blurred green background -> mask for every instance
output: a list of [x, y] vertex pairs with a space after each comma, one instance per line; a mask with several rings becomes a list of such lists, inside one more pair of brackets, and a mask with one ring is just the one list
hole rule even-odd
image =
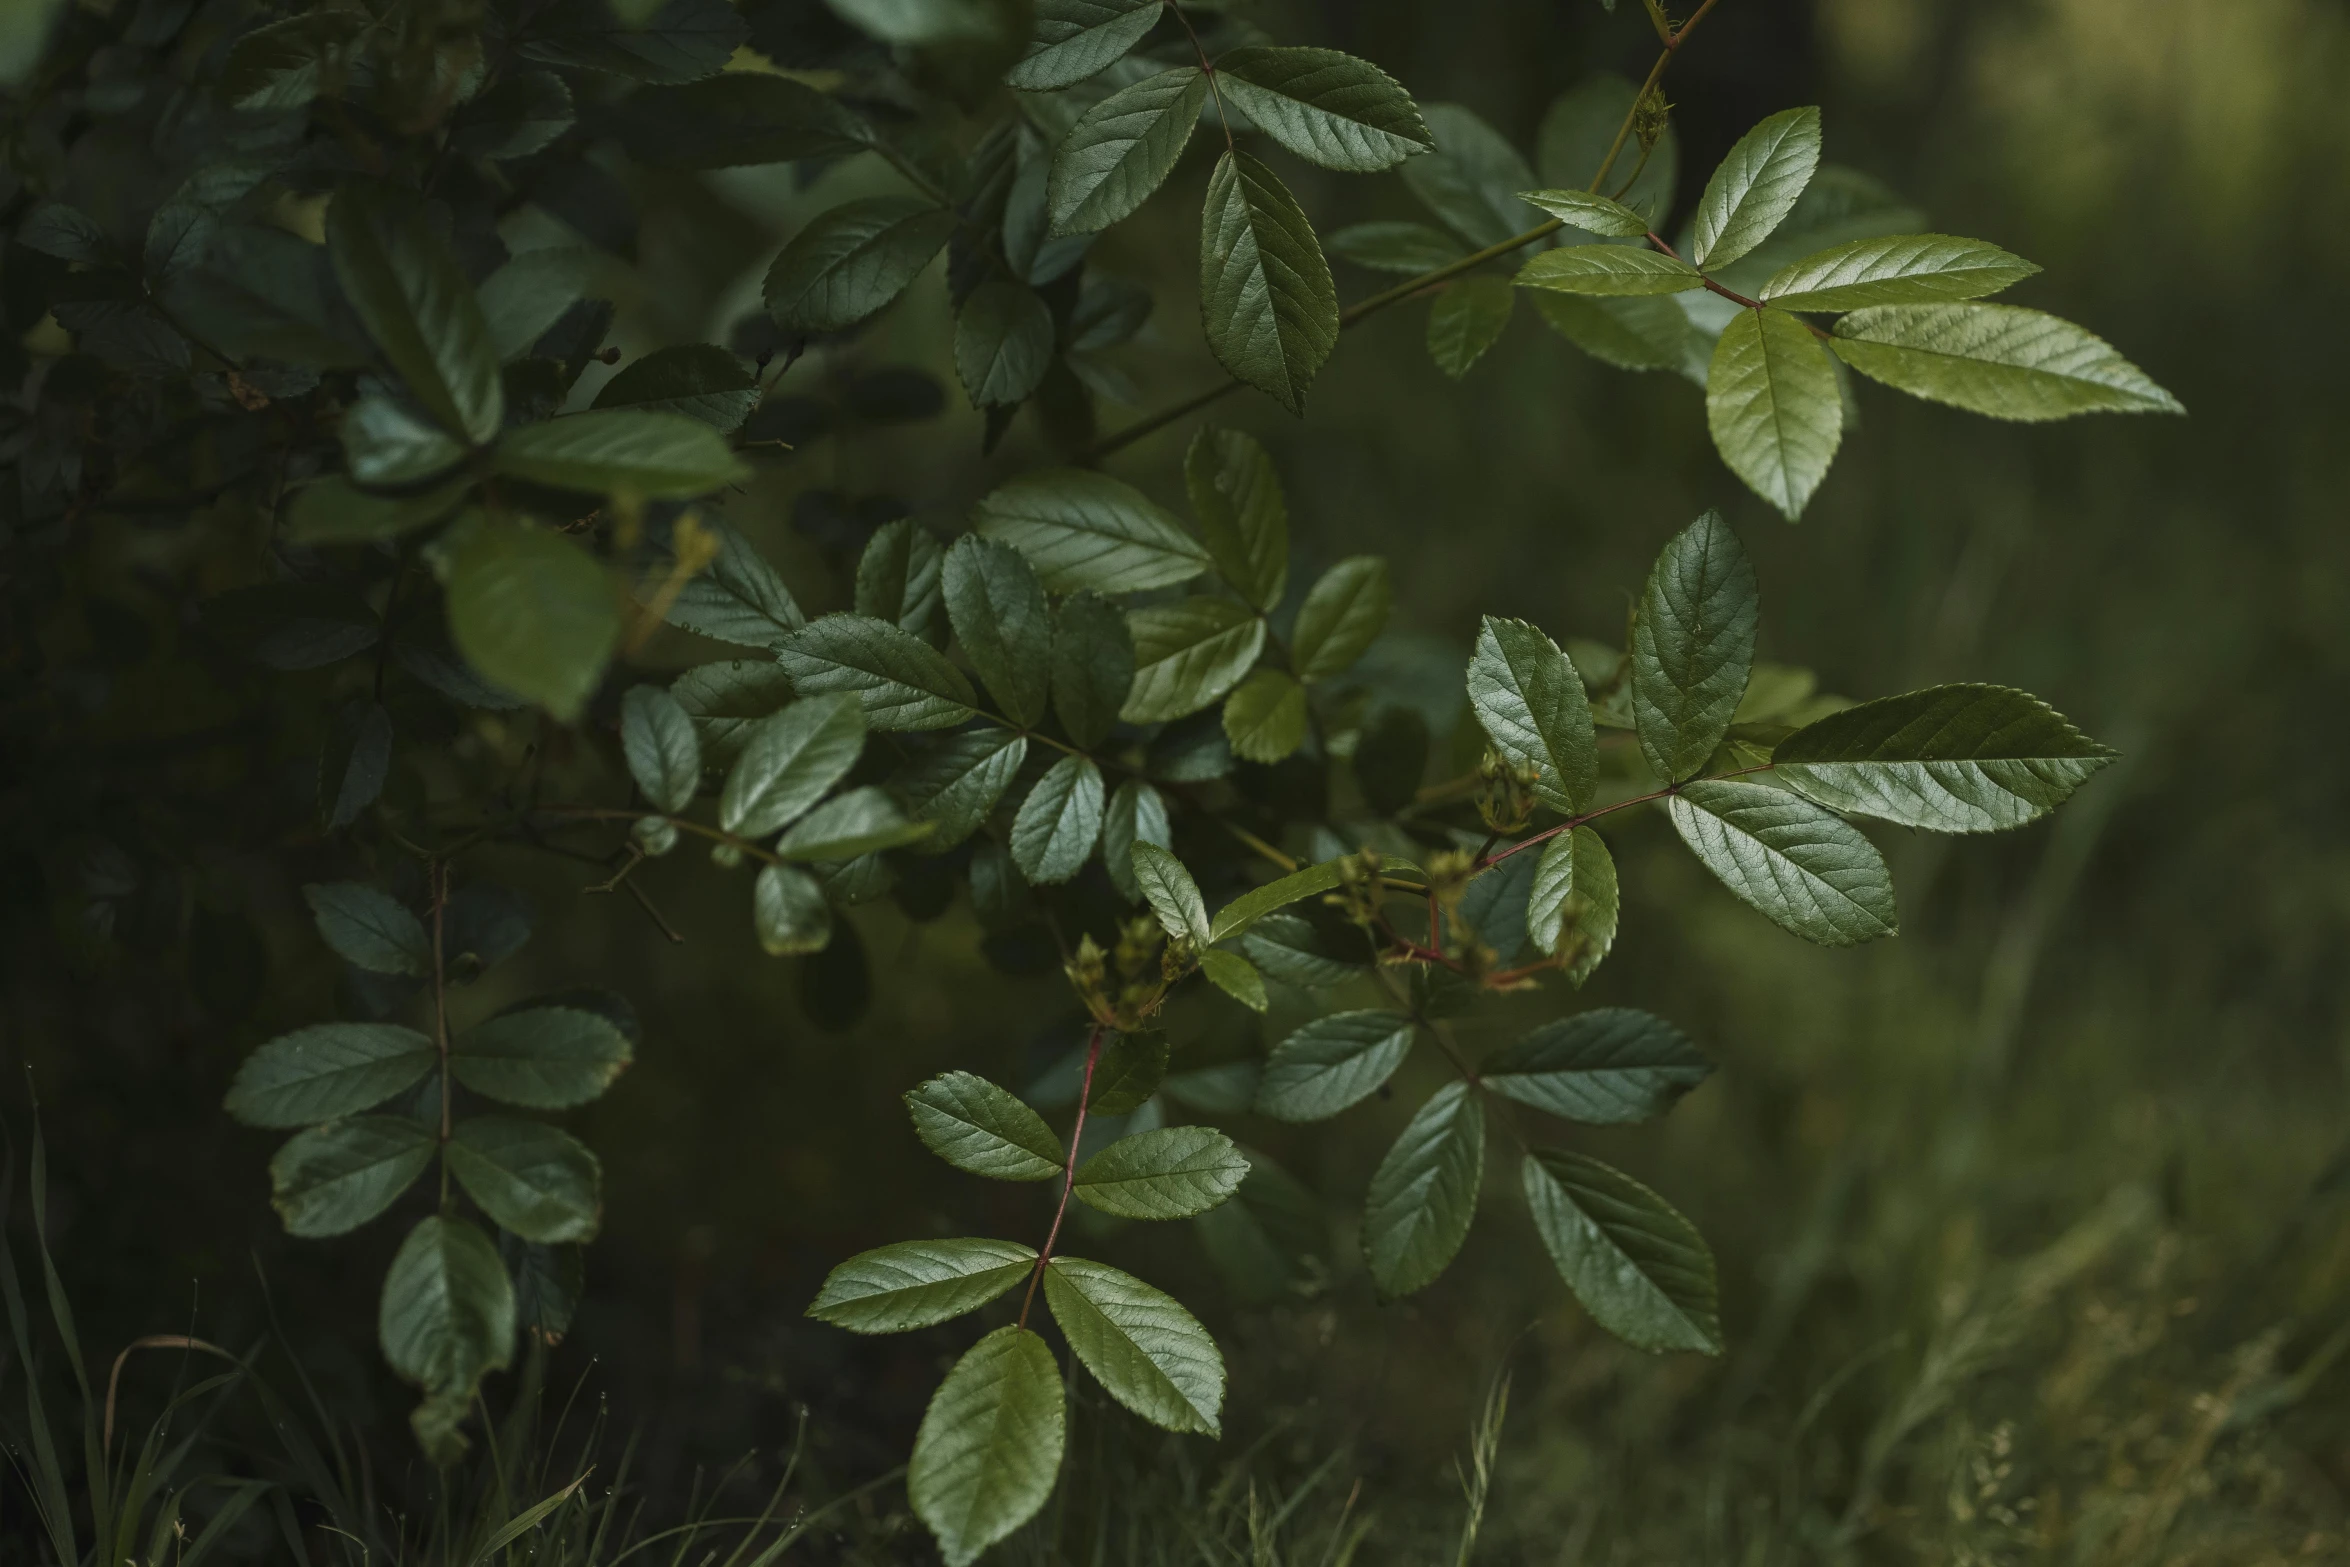
[[[1522, 306], [1504, 343], [1456, 386], [1429, 365], [1417, 302], [1346, 335], [1298, 423], [1251, 394], [1219, 407], [1275, 452], [1302, 561], [1377, 551], [1396, 564], [1399, 628], [1465, 650], [1480, 612], [1612, 638], [1656, 548], [1703, 507], [1722, 507], [1759, 561], [1765, 655], [1856, 698], [1957, 678], [2025, 686], [2128, 754], [2050, 823], [1993, 840], [1886, 837], [1905, 911], [1900, 939], [1856, 952], [1813, 950], [1731, 903], [1648, 817], [1612, 834], [1627, 890], [1623, 935], [1583, 1001], [1647, 1005], [1682, 1024], [1723, 1068], [1664, 1124], [1587, 1141], [1667, 1194], [1714, 1242], [1732, 1351], [1720, 1362], [1644, 1356], [1605, 1339], [1569, 1304], [1507, 1190], [1493, 1193], [1460, 1265], [1422, 1296], [1381, 1307], [1351, 1256], [1350, 1212], [1412, 1092], [1307, 1133], [1237, 1120], [1329, 1204], [1321, 1283], [1268, 1305], [1205, 1301], [1234, 1366], [1228, 1437], [1201, 1467], [1245, 1453], [1268, 1487], [1335, 1452], [1382, 1560], [1447, 1553], [1464, 1508], [1452, 1468], [1496, 1371], [1514, 1375], [1480, 1561], [2350, 1561], [2350, 1237], [2342, 1075], [2350, 978], [2350, 557], [2342, 289], [2350, 253], [2350, 13], [2328, 0], [1722, 0], [1667, 79], [1682, 142], [1680, 207], [1747, 124], [1792, 103], [1824, 107], [1829, 158], [1885, 180], [1947, 232], [1986, 237], [2047, 268], [2010, 295], [2103, 334], [2185, 402], [2191, 417], [2005, 427], [1861, 386], [1861, 418], [1806, 518], [1788, 526], [1719, 466], [1693, 385], [1589, 362]], [[798, 1317], [831, 1262], [904, 1233], [1035, 1227], [1033, 1191], [979, 1189], [921, 1154], [894, 1096], [950, 1064], [1026, 1081], [1068, 1043], [1066, 988], [991, 970], [965, 911], [917, 926], [884, 902], [857, 921], [877, 978], [869, 1011], [845, 1033], [807, 1021], [803, 973], [756, 950], [740, 880], [665, 861], [644, 879], [687, 940], [668, 945], [631, 909], [520, 856], [496, 869], [532, 889], [547, 933], [479, 1002], [590, 981], [627, 991], [646, 1019], [640, 1064], [583, 1127], [607, 1162], [610, 1213], [580, 1324], [557, 1358], [655, 1433], [656, 1476], [778, 1438], [803, 1400], [835, 1482], [893, 1464], [963, 1329], [866, 1344]], [[276, 990], [250, 1033], [150, 1036], [118, 1016], [136, 997], [16, 1021], [52, 1114], [68, 1269], [107, 1283], [98, 1313], [123, 1333], [258, 1321], [249, 1250], [282, 1294], [348, 1287], [354, 1309], [299, 1329], [328, 1375], [368, 1385], [367, 1299], [392, 1236], [312, 1249], [273, 1234], [260, 1199], [269, 1144], [212, 1109], [233, 1061], [266, 1031], [330, 1005], [331, 982], [289, 900], [270, 930]], [[1594, 69], [1640, 75], [1656, 46], [1634, 0], [1611, 18], [1590, 0], [1335, 0], [1263, 8], [1275, 36], [1367, 54], [1426, 101], [1466, 102], [1523, 147], [1553, 96]], [[792, 515], [806, 492], [898, 497], [942, 532], [1000, 477], [1044, 458], [1024, 424], [990, 457], [957, 395], [943, 420], [812, 444], [730, 511], [817, 609], [846, 603], [842, 561]], [[768, 170], [648, 191], [627, 345], [726, 335], [777, 242], [810, 212], [889, 175], [851, 163], [800, 189]], [[1123, 363], [1152, 406], [1216, 379], [1193, 322], [1199, 150], [1162, 198], [1099, 244], [1096, 261], [1152, 285], [1159, 312]], [[1283, 163], [1320, 227], [1418, 213], [1397, 179], [1344, 180]], [[915, 360], [946, 340], [935, 282], [852, 350], [863, 367]], [[1205, 1273], [1189, 1232], [1088, 1241], [1162, 1284]], [[1190, 421], [1111, 458], [1109, 470], [1173, 502]], [[1198, 1060], [1258, 1049], [1255, 1021], [1217, 999], [1177, 1020]], [[656, 667], [727, 655], [669, 633], [645, 654]], [[1384, 285], [1340, 265], [1343, 297]]]

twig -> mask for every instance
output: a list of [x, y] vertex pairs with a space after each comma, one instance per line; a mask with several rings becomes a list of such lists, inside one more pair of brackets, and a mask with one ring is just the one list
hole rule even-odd
[[1035, 1293], [1060, 1232], [1073, 1189], [1075, 1171], [1090, 1100], [1090, 1089], [1106, 1032], [1106, 1025], [1096, 1022], [1090, 1035], [1075, 1121], [1071, 1133], [1060, 1196], [1044, 1245], [1040, 1250], [1021, 1307], [1016, 1326], [1024, 1329], [1029, 1316]]

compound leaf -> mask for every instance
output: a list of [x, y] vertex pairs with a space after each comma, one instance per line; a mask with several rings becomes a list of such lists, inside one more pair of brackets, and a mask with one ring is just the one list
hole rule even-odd
[[1718, 1355], [1722, 1349], [1714, 1261], [1696, 1229], [1655, 1192], [1601, 1162], [1565, 1152], [1543, 1151], [1527, 1155], [1522, 1168], [1523, 1184], [1536, 1228], [1569, 1288], [1600, 1325], [1636, 1347], [1656, 1351], [1680, 1349]]
[[1936, 832], [1978, 832], [2018, 827], [2051, 811], [2117, 753], [2085, 736], [2044, 702], [2022, 691], [1992, 685], [1958, 684], [1933, 687], [1848, 708], [1816, 721], [1780, 742], [1773, 754], [1775, 775], [1815, 804]]
[[787, 638], [777, 655], [802, 697], [850, 692], [859, 699], [868, 727], [882, 731], [952, 728], [972, 717], [976, 696], [965, 676], [938, 651], [893, 623], [857, 614], [834, 614], [815, 620]]
[[1246, 607], [1228, 599], [1193, 597], [1134, 610], [1128, 617], [1136, 656], [1135, 676], [1121, 716], [1134, 723], [1165, 722], [1201, 710], [1225, 696], [1253, 666], [1264, 644], [1265, 622]]
[[1650, 1013], [1626, 1008], [1603, 1008], [1541, 1026], [1480, 1064], [1479, 1079], [1494, 1093], [1571, 1120], [1594, 1125], [1631, 1123], [1659, 1116], [1712, 1073], [1712, 1066], [1679, 1029]]
[[1760, 300], [1791, 311], [1848, 311], [1870, 306], [1927, 304], [1979, 298], [2000, 291], [2040, 271], [2039, 267], [1987, 242], [1936, 234], [1865, 237], [1828, 248], [1785, 266], [1762, 287]]
[[1006, 1090], [972, 1073], [956, 1070], [928, 1080], [904, 1096], [919, 1138], [934, 1154], [966, 1172], [1001, 1180], [1047, 1180], [1061, 1175], [1066, 1156], [1063, 1146], [1034, 1110]]
[[1220, 91], [1263, 132], [1295, 155], [1322, 167], [1349, 172], [1374, 172], [1433, 149], [1435, 142], [1408, 93], [1393, 78], [1365, 60], [1331, 49], [1252, 46], [1229, 50], [1216, 61]]
[[1157, 189], [1178, 162], [1210, 94], [1209, 78], [1194, 65], [1159, 73], [1113, 92], [1085, 112], [1055, 149], [1048, 178], [1047, 202], [1054, 234], [1095, 233], [1130, 215]]
[[1750, 488], [1792, 520], [1798, 516], [1826, 474], [1842, 437], [1843, 398], [1831, 358], [1802, 321], [1781, 309], [1739, 310], [1722, 332], [1709, 365], [1706, 396], [1709, 428], [1722, 459]]
[[1467, 671], [1467, 693], [1480, 724], [1498, 753], [1514, 770], [1533, 773], [1532, 792], [1539, 801], [1568, 816], [1588, 806], [1598, 779], [1596, 739], [1589, 705], [1579, 674], [1548, 635], [1526, 622], [1487, 616]]
[[546, 1244], [584, 1242], [595, 1235], [601, 1220], [601, 1167], [593, 1152], [569, 1134], [543, 1123], [503, 1117], [475, 1117], [457, 1123], [447, 1148], [448, 1168], [486, 1215], [502, 1228], [526, 1240]]
[[722, 829], [743, 837], [762, 838], [802, 816], [854, 766], [866, 739], [866, 724], [855, 697], [845, 694], [807, 697], [749, 727], [720, 797], [719, 819]]
[[1839, 319], [1829, 346], [1856, 371], [1913, 395], [1992, 417], [2022, 421], [2045, 421], [2091, 412], [2185, 412], [2179, 402], [2098, 336], [2060, 318], [2020, 307], [1986, 304], [1880, 306], [1854, 312]]
[[920, 275], [953, 232], [956, 220], [952, 211], [915, 198], [887, 196], [856, 199], [827, 210], [808, 223], [779, 252], [765, 277], [764, 300], [772, 319], [787, 332], [810, 333], [845, 330], [886, 307]]
[[1274, 1047], [1259, 1078], [1254, 1106], [1256, 1112], [1284, 1122], [1309, 1122], [1332, 1118], [1378, 1091], [1407, 1057], [1415, 1035], [1411, 1018], [1379, 1009], [1333, 1013], [1307, 1022]]
[[1228, 373], [1272, 396], [1293, 414], [1302, 414], [1306, 389], [1333, 347], [1340, 325], [1335, 285], [1308, 218], [1271, 169], [1249, 155], [1228, 151], [1218, 161], [1203, 208], [1200, 288], [1204, 323], [1210, 348]]
[[1709, 179], [1694, 215], [1690, 259], [1696, 266], [1719, 269], [1739, 259], [1767, 239], [1792, 210], [1818, 166], [1821, 149], [1820, 111], [1806, 106], [1780, 112], [1765, 119], [1737, 142]]
[[1224, 1133], [1202, 1126], [1177, 1126], [1142, 1132], [1116, 1141], [1081, 1163], [1076, 1172], [1074, 1194], [1095, 1208], [1125, 1218], [1157, 1220], [1189, 1217], [1226, 1201], [1248, 1173], [1248, 1163]]
[[599, 1097], [634, 1058], [629, 1036], [609, 1016], [569, 1006], [535, 1006], [502, 1013], [458, 1035], [452, 1047], [451, 1068], [458, 1082], [500, 1102], [535, 1109], [566, 1109]]
[[1170, 1431], [1218, 1435], [1226, 1379], [1223, 1359], [1208, 1331], [1172, 1297], [1115, 1268], [1081, 1259], [1057, 1256], [1045, 1268], [1043, 1282], [1047, 1303], [1077, 1357], [1116, 1400], [1138, 1416]]
[[1730, 726], [1748, 683], [1759, 618], [1756, 572], [1737, 537], [1717, 513], [1709, 510], [1669, 541], [1654, 564], [1634, 615], [1630, 641], [1631, 699], [1640, 746], [1651, 767], [1666, 783], [1679, 782], [1703, 769]]
[[1088, 756], [1064, 756], [1047, 771], [1024, 800], [1014, 820], [1010, 842], [1014, 862], [1033, 885], [1049, 885], [1067, 881], [1080, 870], [1098, 843], [1104, 813], [1105, 789], [1098, 765]]
[[895, 1333], [930, 1327], [968, 1313], [1006, 1293], [1032, 1271], [1037, 1253], [1023, 1245], [1006, 1241], [974, 1238], [901, 1242], [861, 1253], [834, 1267], [806, 1315], [858, 1333]]
[[980, 501], [973, 515], [977, 533], [1010, 544], [1027, 556], [1048, 590], [1059, 593], [1090, 589], [1109, 594], [1180, 585], [1209, 567], [1209, 555], [1170, 514], [1124, 483], [1096, 473], [1065, 468], [1027, 475], [1001, 486]]
[[1417, 1112], [1374, 1172], [1367, 1194], [1362, 1246], [1374, 1280], [1384, 1296], [1397, 1297], [1420, 1289], [1442, 1274], [1466, 1238], [1476, 1207], [1483, 1173], [1485, 1130], [1482, 1105], [1464, 1082], [1446, 1084]]
[[1299, 609], [1291, 640], [1292, 664], [1300, 680], [1329, 680], [1353, 665], [1384, 630], [1392, 608], [1392, 590], [1388, 563], [1378, 556], [1350, 556], [1334, 565], [1316, 581]]
[[294, 1128], [366, 1111], [415, 1085], [431, 1072], [438, 1059], [431, 1038], [412, 1029], [384, 1023], [337, 1022], [306, 1026], [265, 1042], [242, 1062], [223, 1103], [232, 1117], [246, 1125], [269, 1128]]
[[269, 1163], [273, 1203], [289, 1234], [307, 1238], [327, 1237], [353, 1230], [384, 1212], [428, 1167], [439, 1144], [433, 1130], [407, 1116], [353, 1116], [301, 1131], [281, 1148]]
[[1014, 1325], [993, 1330], [961, 1358], [933, 1396], [920, 1427], [906, 1474], [911, 1507], [936, 1538], [948, 1567], [966, 1567], [1034, 1515], [1049, 1496], [1060, 1468], [1065, 1441], [1064, 1388], [1053, 1356], [1040, 1337]]
[[698, 786], [702, 770], [701, 747], [690, 716], [673, 695], [658, 686], [633, 686], [623, 698], [621, 734], [624, 757], [634, 780], [654, 807], [671, 813], [682, 811], [690, 804]]
[[1762, 785], [1736, 781], [1702, 780], [1685, 785], [1669, 801], [1672, 823], [1695, 854], [1736, 896], [1793, 933], [1825, 946], [1850, 945], [1893, 934], [1899, 923], [1890, 875], [1876, 848], [1850, 824], [1796, 795]]

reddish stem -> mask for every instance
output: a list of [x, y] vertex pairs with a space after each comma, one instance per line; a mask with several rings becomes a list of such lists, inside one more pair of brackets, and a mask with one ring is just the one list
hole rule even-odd
[[1021, 1307], [1016, 1326], [1025, 1329], [1038, 1284], [1051, 1257], [1073, 1192], [1074, 1176], [1090, 1099], [1090, 1089], [1106, 1032], [1105, 1026], [1097, 1022], [1090, 1036], [1075, 1121], [1071, 1133], [1060, 1196], [1045, 1242], [1040, 1250]]

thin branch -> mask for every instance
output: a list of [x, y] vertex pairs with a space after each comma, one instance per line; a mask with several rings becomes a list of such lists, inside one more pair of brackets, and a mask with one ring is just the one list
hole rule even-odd
[[444, 952], [444, 918], [448, 895], [448, 868], [445, 861], [435, 860], [427, 863], [428, 884], [431, 890], [432, 968], [434, 1039], [439, 1066], [440, 1117], [439, 1122], [440, 1205], [445, 1214], [451, 1203], [450, 1174], [447, 1152], [453, 1133], [453, 1091], [450, 1069], [450, 1039], [447, 1016]]
[[1089, 1105], [1091, 1085], [1106, 1033], [1106, 1025], [1096, 1022], [1089, 1040], [1076, 1115], [1070, 1138], [1059, 1200], [1045, 1241], [1039, 1252], [1021, 1306], [1016, 1326], [1025, 1329], [1037, 1287], [1050, 1260], [1062, 1226], [1073, 1190], [1075, 1171]]

